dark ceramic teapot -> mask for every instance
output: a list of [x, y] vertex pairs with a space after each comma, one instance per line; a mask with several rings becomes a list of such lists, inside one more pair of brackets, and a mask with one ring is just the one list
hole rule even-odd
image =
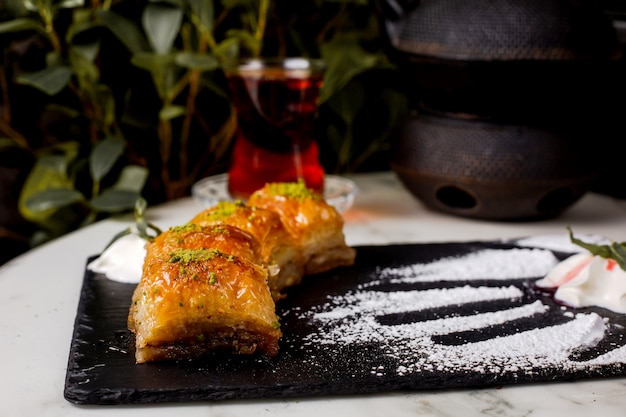
[[506, 118], [508, 122], [525, 123], [530, 117], [545, 120], [545, 114], [549, 113], [549, 121], [555, 121], [557, 117], [569, 117], [581, 110], [578, 104], [583, 96], [590, 100], [596, 99], [595, 94], [607, 87], [607, 71], [615, 71], [606, 65], [615, 61], [621, 52], [616, 32], [611, 21], [594, 1], [579, 0], [375, 0], [382, 20], [383, 34], [387, 41], [390, 56], [405, 74], [408, 88], [416, 102], [421, 106], [447, 112], [469, 113], [488, 117]]
[[564, 0], [375, 0], [384, 18], [384, 28], [391, 44], [399, 53], [427, 57], [474, 61], [547, 60], [574, 60], [606, 57], [614, 53], [618, 42], [611, 22], [596, 2]]
[[615, 115], [620, 113], [607, 98], [613, 94], [624, 70], [619, 62], [620, 46], [612, 22], [594, 2], [581, 0], [376, 0], [390, 55], [403, 74], [408, 94], [414, 105], [415, 116], [406, 122], [395, 141], [391, 166], [409, 190], [425, 204], [438, 210], [469, 217], [498, 220], [512, 220], [544, 218], [557, 215], [577, 201], [601, 174], [599, 149], [616, 138]]

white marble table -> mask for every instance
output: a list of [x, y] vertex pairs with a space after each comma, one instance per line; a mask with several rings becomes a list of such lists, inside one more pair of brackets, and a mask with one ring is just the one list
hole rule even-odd
[[[130, 215], [98, 222], [23, 255], [0, 267], [0, 416], [73, 416], [110, 415], [166, 417], [179, 416], [336, 416], [357, 415], [364, 416], [495, 416], [506, 417], [567, 415], [573, 417], [595, 415], [605, 417], [622, 417], [626, 409], [626, 378], [464, 390], [435, 391], [347, 397], [178, 404], [146, 406], [75, 406], [63, 398], [65, 373], [74, 321], [87, 257], [99, 253], [114, 234], [132, 223]], [[430, 211], [406, 192], [392, 173], [354, 175], [360, 191], [353, 208], [344, 214], [346, 238], [351, 245], [482, 240], [565, 233], [565, 225], [571, 225], [576, 233], [601, 235], [615, 240], [626, 241], [626, 209], [609, 197], [589, 194], [561, 216], [547, 221], [514, 223], [471, 220]], [[148, 214], [152, 222], [163, 228], [188, 221], [201, 208], [191, 197], [149, 209]]]

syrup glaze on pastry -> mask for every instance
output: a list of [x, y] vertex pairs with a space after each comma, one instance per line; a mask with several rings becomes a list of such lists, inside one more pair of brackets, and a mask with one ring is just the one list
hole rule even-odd
[[291, 236], [284, 227], [278, 214], [272, 211], [247, 205], [241, 201], [228, 202], [224, 201], [197, 214], [189, 223], [206, 226], [227, 225], [238, 228], [252, 235], [259, 243], [259, 252], [263, 262], [268, 266], [269, 274], [269, 283], [271, 291], [276, 299], [280, 298], [283, 290], [300, 282], [304, 274], [304, 263], [301, 254]]
[[129, 327], [136, 337], [136, 362], [140, 363], [153, 361], [196, 357], [211, 351], [224, 350], [246, 354], [260, 352], [272, 356], [278, 352], [278, 342], [281, 335], [275, 310], [275, 305], [267, 284], [267, 269], [261, 264], [254, 262], [256, 256], [251, 249], [257, 242], [250, 236], [234, 228], [217, 231], [213, 228], [191, 227], [186, 226], [165, 231], [147, 245], [147, 251], [142, 278], [134, 293], [129, 316]]
[[318, 194], [307, 188], [303, 182], [295, 183], [269, 183], [263, 188], [253, 193], [248, 200], [248, 205], [273, 211], [279, 215], [282, 222], [300, 250], [304, 259], [304, 268], [305, 274], [315, 274], [327, 271], [336, 267], [353, 265], [356, 254], [355, 250], [346, 245], [343, 230], [343, 217]]

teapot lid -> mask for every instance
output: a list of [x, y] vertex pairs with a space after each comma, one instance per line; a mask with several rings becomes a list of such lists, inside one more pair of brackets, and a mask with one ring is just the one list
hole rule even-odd
[[447, 59], [464, 60], [554, 60], [563, 61], [583, 59], [605, 59], [615, 57], [618, 49], [618, 37], [610, 18], [592, 2], [586, 1], [550, 0], [422, 0], [418, 6], [403, 17], [392, 41], [393, 46], [400, 52]]

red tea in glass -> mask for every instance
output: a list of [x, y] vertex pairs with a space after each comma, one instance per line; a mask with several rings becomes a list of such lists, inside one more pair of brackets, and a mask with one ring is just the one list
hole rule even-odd
[[321, 61], [296, 58], [289, 58], [280, 60], [248, 60], [227, 75], [238, 120], [238, 129], [229, 174], [229, 191], [232, 197], [244, 199], [269, 182], [288, 182], [303, 179], [308, 187], [323, 193], [324, 171], [319, 161], [317, 144], [314, 135], [314, 126], [317, 110], [317, 101], [322, 83], [324, 65]]

